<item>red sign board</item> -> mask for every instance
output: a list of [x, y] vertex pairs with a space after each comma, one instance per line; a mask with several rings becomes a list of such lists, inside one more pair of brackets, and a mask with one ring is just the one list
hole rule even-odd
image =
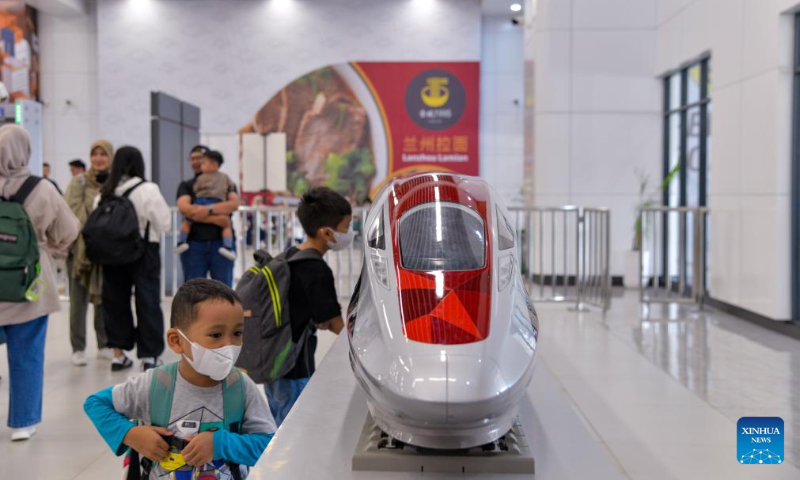
[[389, 176], [403, 173], [438, 170], [455, 172], [475, 176], [479, 175], [479, 82], [480, 74], [478, 62], [426, 62], [422, 63], [382, 62], [358, 62], [352, 64], [370, 90], [380, 110], [387, 143]]

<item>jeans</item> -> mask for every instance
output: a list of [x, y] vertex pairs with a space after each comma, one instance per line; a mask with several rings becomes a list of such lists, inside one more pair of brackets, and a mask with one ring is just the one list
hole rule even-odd
[[[125, 350], [132, 350], [136, 345], [138, 358], [159, 357], [164, 351], [164, 320], [161, 308], [160, 279], [160, 255], [158, 243], [148, 243], [142, 258], [130, 264], [117, 266], [104, 266], [104, 279], [102, 289], [102, 307], [105, 312], [106, 330], [109, 347]], [[132, 289], [134, 290], [137, 321], [135, 327], [131, 304]]]
[[218, 253], [219, 248], [223, 246], [223, 241], [206, 242], [192, 241], [189, 242], [190, 249], [180, 255], [184, 273], [184, 282], [196, 278], [205, 278], [209, 272], [211, 278], [222, 282], [231, 287], [233, 286], [233, 261], [226, 259]]
[[10, 383], [10, 394], [8, 426], [12, 428], [22, 428], [36, 425], [41, 422], [42, 414], [43, 380], [44, 353], [48, 316], [46, 315], [24, 323], [0, 327], [0, 331], [6, 335]]
[[270, 383], [265, 384], [264, 386], [271, 412], [275, 420], [277, 426], [279, 427], [288, 414], [309, 381], [309, 377], [299, 379], [280, 379]]
[[[86, 322], [89, 300], [89, 291], [76, 279], [71, 274], [73, 266], [73, 259], [71, 255], [67, 262], [67, 269], [69, 280], [70, 306], [70, 338], [73, 352], [84, 351], [86, 348]], [[98, 350], [106, 347], [107, 342], [102, 305], [93, 305], [94, 315], [94, 327], [96, 335]]]
[[222, 200], [217, 198], [209, 197], [199, 197], [194, 200], [193, 204], [196, 205], [200, 205], [205, 206], [217, 204], [222, 202]]

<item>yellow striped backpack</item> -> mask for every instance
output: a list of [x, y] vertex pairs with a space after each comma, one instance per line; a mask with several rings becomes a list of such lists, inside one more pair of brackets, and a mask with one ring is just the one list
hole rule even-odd
[[241, 300], [244, 308], [245, 324], [242, 349], [237, 362], [237, 367], [243, 368], [256, 383], [269, 383], [283, 377], [293, 369], [297, 359], [310, 333], [310, 328], [306, 328], [298, 342], [293, 342], [289, 310], [289, 292], [291, 281], [290, 264], [303, 261], [324, 261], [317, 249], [309, 248], [297, 251], [287, 259], [287, 251], [273, 257], [262, 249], [253, 254], [257, 264], [245, 272], [235, 289]]

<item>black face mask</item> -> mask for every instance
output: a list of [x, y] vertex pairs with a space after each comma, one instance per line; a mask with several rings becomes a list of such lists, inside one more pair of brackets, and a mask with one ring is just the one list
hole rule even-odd
[[108, 178], [109, 176], [109, 172], [107, 171], [101, 171], [96, 174], [96, 178], [97, 182], [101, 184], [105, 182]]

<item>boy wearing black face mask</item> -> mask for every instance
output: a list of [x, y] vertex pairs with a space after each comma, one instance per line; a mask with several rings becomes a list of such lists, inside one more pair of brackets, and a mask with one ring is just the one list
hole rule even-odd
[[[285, 377], [264, 385], [272, 414], [279, 426], [294, 404], [315, 370], [314, 356], [317, 343], [316, 330], [329, 330], [337, 334], [343, 329], [343, 322], [332, 270], [325, 262], [308, 260], [290, 263], [291, 276], [289, 294], [290, 317], [293, 341], [298, 342], [307, 328], [312, 331], [301, 351], [294, 367]], [[304, 194], [296, 214], [308, 238], [303, 243], [288, 250], [286, 254], [287, 260], [301, 250], [315, 250], [321, 257], [329, 250], [339, 251], [348, 248], [352, 243], [354, 235], [351, 225], [352, 211], [350, 204], [344, 197], [326, 187], [317, 187]]]
[[[230, 288], [215, 280], [197, 279], [186, 282], [178, 291], [173, 301], [171, 318], [172, 326], [166, 334], [170, 349], [182, 356], [179, 362], [149, 370], [119, 385], [109, 388], [89, 397], [84, 405], [85, 411], [114, 452], [120, 455], [129, 447], [148, 460], [143, 465], [150, 479], [161, 479], [175, 471], [174, 479], [195, 478], [201, 473], [220, 478], [245, 479], [248, 465], [253, 467], [271, 439], [276, 427], [265, 401], [251, 380], [234, 368], [242, 344], [243, 312], [239, 298]], [[134, 426], [129, 419], [139, 420], [146, 425]]]

